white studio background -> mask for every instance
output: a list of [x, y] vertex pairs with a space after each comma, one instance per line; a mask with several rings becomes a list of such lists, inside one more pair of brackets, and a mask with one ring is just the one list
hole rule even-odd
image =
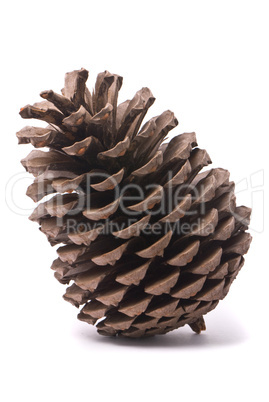
[[[6, 402], [21, 401], [126, 401], [155, 401], [185, 399], [189, 401], [268, 400], [266, 363], [268, 359], [268, 228], [266, 205], [268, 200], [269, 70], [269, 2], [259, 0], [149, 1], [42, 1], [7, 1], [1, 5], [1, 182], [2, 187], [1, 242], [1, 400]], [[88, 87], [93, 87], [97, 73], [106, 69], [125, 77], [119, 101], [129, 98], [143, 86], [148, 86], [156, 98], [149, 117], [171, 108], [180, 122], [171, 135], [186, 131], [196, 131], [200, 148], [207, 149], [215, 165], [229, 169], [233, 180], [238, 184], [238, 203], [253, 207], [251, 230], [253, 241], [244, 266], [226, 299], [206, 317], [207, 331], [198, 337], [185, 327], [167, 335], [145, 340], [112, 340], [99, 336], [94, 328], [76, 320], [76, 309], [61, 299], [65, 288], [54, 279], [50, 266], [56, 254], [36, 225], [26, 218], [35, 204], [24, 195], [29, 182], [19, 161], [31, 150], [28, 146], [17, 146], [16, 132], [31, 122], [23, 121], [18, 114], [20, 106], [38, 101], [40, 90], [53, 89], [58, 92], [62, 88], [65, 72], [81, 68], [89, 69]]]

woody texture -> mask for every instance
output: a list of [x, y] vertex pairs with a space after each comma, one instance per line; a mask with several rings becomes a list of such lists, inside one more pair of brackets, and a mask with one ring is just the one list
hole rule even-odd
[[56, 245], [58, 257], [52, 265], [56, 279], [67, 287], [63, 298], [80, 309], [78, 318], [97, 327], [99, 334], [108, 336], [145, 337], [165, 333], [188, 324], [197, 334], [205, 329], [204, 315], [213, 309], [226, 296], [233, 281], [244, 264], [243, 256], [248, 250], [251, 240], [248, 230], [251, 210], [244, 206], [236, 206], [233, 182], [229, 180], [229, 172], [221, 168], [205, 168], [212, 162], [206, 151], [198, 147], [195, 132], [174, 135], [169, 142], [166, 135], [179, 124], [173, 113], [168, 110], [144, 123], [143, 119], [155, 99], [148, 88], [140, 89], [132, 99], [118, 104], [118, 93], [122, 85], [122, 77], [106, 71], [98, 75], [93, 92], [87, 88], [88, 71], [83, 68], [66, 74], [62, 95], [50, 90], [41, 92], [42, 101], [22, 108], [19, 113], [23, 119], [38, 119], [48, 123], [42, 127], [27, 126], [17, 133], [19, 144], [30, 143], [36, 148], [21, 162], [25, 169], [34, 176], [34, 180], [27, 190], [27, 195], [38, 204], [29, 218], [38, 224], [52, 246]]

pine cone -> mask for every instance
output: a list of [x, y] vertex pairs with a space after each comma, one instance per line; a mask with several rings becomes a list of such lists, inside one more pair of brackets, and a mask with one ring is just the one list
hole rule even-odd
[[140, 128], [143, 118], [155, 99], [148, 88], [142, 88], [132, 99], [117, 105], [118, 93], [122, 84], [122, 77], [105, 72], [98, 75], [94, 91], [90, 92], [86, 86], [88, 71], [82, 69], [66, 74], [62, 96], [50, 90], [41, 92], [42, 102], [23, 107], [19, 114], [24, 118], [41, 119], [49, 124], [46, 128], [26, 127], [17, 133], [20, 144], [30, 143], [36, 148], [48, 147], [49, 151], [34, 150], [21, 162], [26, 170], [34, 175], [34, 182], [27, 188], [27, 194], [37, 203], [45, 196], [55, 194], [37, 206], [30, 218], [38, 223], [52, 245], [62, 244], [57, 251], [59, 257], [52, 264], [56, 279], [65, 285], [71, 283], [63, 297], [77, 307], [84, 305], [77, 318], [97, 326], [99, 334], [113, 336], [139, 337], [165, 333], [187, 324], [197, 333], [205, 329], [203, 316], [210, 311], [226, 296], [233, 281], [244, 263], [243, 255], [247, 252], [252, 238], [247, 232], [251, 210], [244, 206], [236, 207], [233, 182], [229, 182], [229, 171], [219, 168], [199, 172], [212, 161], [206, 151], [198, 148], [195, 133], [186, 133], [176, 136], [169, 142], [164, 142], [169, 131], [179, 124], [170, 110], [151, 119]]

